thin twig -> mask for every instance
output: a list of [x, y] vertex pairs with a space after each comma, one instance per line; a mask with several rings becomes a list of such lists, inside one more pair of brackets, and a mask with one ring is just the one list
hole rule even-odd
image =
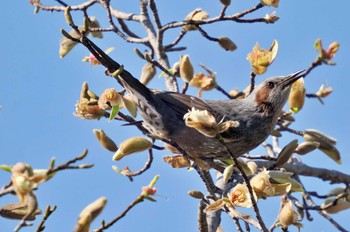
[[49, 204], [46, 208], [45, 214], [44, 215], [37, 228], [36, 232], [40, 232], [44, 231], [45, 227], [45, 225], [44, 225], [46, 221], [52, 213], [56, 210], [57, 206], [55, 204], [51, 209], [51, 207]]

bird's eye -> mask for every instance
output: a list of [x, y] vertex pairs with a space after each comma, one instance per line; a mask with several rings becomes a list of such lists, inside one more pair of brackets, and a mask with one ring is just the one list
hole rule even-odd
[[266, 85], [267, 87], [271, 89], [275, 87], [275, 84], [274, 83], [270, 81], [271, 82], [267, 82]]

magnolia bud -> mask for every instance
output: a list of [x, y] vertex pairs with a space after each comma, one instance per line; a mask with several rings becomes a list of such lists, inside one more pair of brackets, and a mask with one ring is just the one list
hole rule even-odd
[[[192, 21], [200, 20], [204, 20], [208, 18], [209, 14], [201, 9], [199, 8], [196, 9], [188, 14], [185, 18], [185, 20], [194, 20]], [[192, 30], [196, 30], [197, 28], [197, 26], [189, 24], [190, 25], [187, 25], [183, 26], [183, 30], [187, 32], [188, 31]]]
[[292, 111], [295, 113], [299, 112], [302, 108], [304, 104], [306, 91], [304, 87], [304, 79], [302, 78], [300, 78], [292, 84], [291, 90], [289, 95], [289, 99], [288, 100], [291, 111]]
[[[10, 219], [16, 219], [20, 220], [29, 213], [27, 204], [23, 203], [19, 203], [17, 202], [15, 203], [11, 203], [4, 206], [0, 208], [0, 215], [3, 217]], [[27, 215], [26, 220], [32, 221], [36, 219], [36, 217], [34, 216], [41, 214], [41, 210], [37, 209], [35, 211], [28, 216]]]
[[153, 144], [151, 141], [142, 137], [133, 137], [126, 140], [120, 144], [119, 148], [112, 158], [114, 160], [119, 160], [125, 156], [130, 154], [147, 150], [151, 148]]
[[116, 152], [118, 148], [114, 141], [109, 138], [103, 130], [95, 129], [93, 129], [93, 132], [101, 145], [103, 147], [108, 150], [112, 152]]
[[227, 37], [222, 37], [218, 38], [218, 41], [219, 45], [227, 51], [233, 51], [237, 49], [237, 47], [233, 41]]
[[123, 103], [125, 107], [134, 118], [137, 116], [137, 107], [130, 94], [127, 94], [122, 97]]
[[318, 142], [304, 142], [300, 144], [299, 144], [297, 148], [295, 149], [295, 153], [299, 154], [300, 155], [304, 155], [311, 152], [316, 149], [319, 148], [320, 143]]
[[341, 164], [341, 160], [340, 153], [335, 146], [336, 142], [336, 140], [330, 137], [325, 135], [317, 130], [310, 129], [304, 131], [304, 135], [303, 136], [305, 141], [313, 142], [317, 142], [320, 144], [318, 148], [320, 150], [332, 159], [339, 164]]
[[180, 75], [184, 82], [188, 83], [192, 80], [194, 73], [194, 69], [192, 65], [188, 55], [185, 55], [180, 58]]
[[107, 198], [103, 197], [101, 197], [94, 202], [89, 205], [83, 209], [79, 216], [78, 221], [73, 231], [76, 232], [84, 232], [89, 231], [90, 225], [91, 223], [102, 211], [107, 202]]
[[156, 74], [156, 70], [153, 64], [148, 62], [143, 66], [141, 75], [140, 80], [140, 82], [145, 85], [146, 85], [153, 79]]
[[231, 4], [231, 0], [220, 0], [220, 1], [223, 5], [227, 7], [228, 6]]
[[290, 158], [294, 152], [295, 150], [298, 146], [298, 140], [295, 139], [289, 143], [282, 149], [277, 158], [276, 162], [276, 166], [279, 166], [285, 164]]
[[282, 208], [278, 216], [278, 225], [283, 226], [281, 227], [286, 228], [291, 225], [296, 225], [298, 224], [297, 221], [299, 215], [298, 214], [293, 208], [292, 203], [291, 201], [287, 202], [286, 202]]
[[200, 191], [190, 190], [192, 191], [188, 191], [188, 195], [189, 195], [194, 198], [197, 199], [202, 199], [204, 198], [204, 194]]

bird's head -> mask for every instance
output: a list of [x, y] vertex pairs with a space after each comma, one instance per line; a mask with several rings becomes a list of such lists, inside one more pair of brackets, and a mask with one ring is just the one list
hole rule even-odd
[[248, 96], [251, 100], [255, 102], [260, 111], [264, 113], [269, 114], [279, 113], [282, 109], [288, 98], [292, 84], [297, 80], [305, 75], [305, 70], [302, 70], [291, 74], [285, 77], [272, 77], [265, 80], [255, 87], [254, 91]]

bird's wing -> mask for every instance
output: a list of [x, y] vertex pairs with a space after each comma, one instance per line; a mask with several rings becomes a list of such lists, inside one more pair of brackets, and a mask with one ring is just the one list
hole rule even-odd
[[198, 110], [206, 110], [210, 112], [210, 113], [214, 113], [211, 107], [204, 101], [199, 98], [192, 96], [187, 95], [174, 92], [164, 91], [153, 91], [156, 95], [159, 98], [176, 112], [182, 115], [186, 114], [189, 110], [193, 107]]

